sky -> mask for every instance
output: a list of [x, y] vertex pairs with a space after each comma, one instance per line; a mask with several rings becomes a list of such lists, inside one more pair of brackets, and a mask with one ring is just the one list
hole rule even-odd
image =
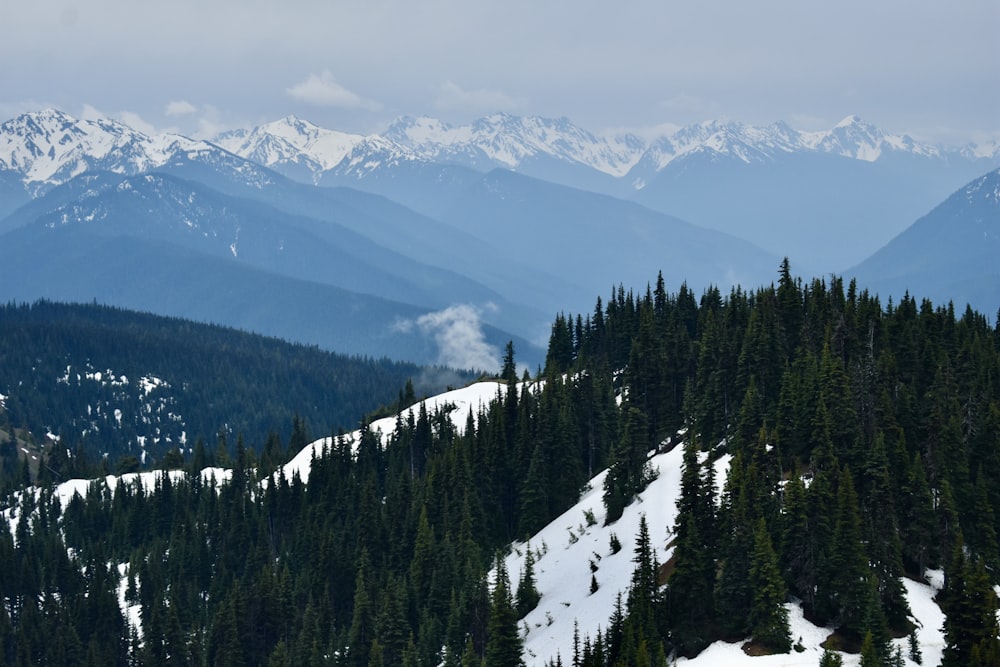
[[782, 120], [801, 130], [828, 129], [852, 113], [886, 130], [949, 146], [1000, 139], [1000, 3], [995, 0], [841, 0], [834, 2], [715, 0], [681, 3], [668, 0], [595, 1], [379, 0], [175, 0], [169, 3], [101, 0], [0, 0], [0, 120], [51, 106], [79, 117], [110, 116], [146, 132], [172, 131], [206, 139], [223, 130], [260, 124], [293, 114], [325, 127], [364, 134], [383, 131], [398, 115], [430, 116], [461, 125], [493, 112], [564, 117], [596, 134], [621, 129], [639, 132], [715, 119], [761, 124]]

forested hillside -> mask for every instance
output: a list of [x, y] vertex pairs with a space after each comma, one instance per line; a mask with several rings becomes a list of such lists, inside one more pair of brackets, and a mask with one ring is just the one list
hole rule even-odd
[[[406, 411], [384, 437], [365, 428], [355, 440], [337, 436], [312, 460], [307, 484], [272, 462], [253, 462], [238, 443], [229, 481], [216, 484], [195, 473], [93, 488], [64, 507], [50, 485], [16, 497], [8, 512], [14, 530], [0, 532], [0, 649], [7, 664], [420, 665], [516, 665], [521, 662], [518, 622], [538, 600], [530, 572], [486, 574], [512, 540], [529, 536], [575, 502], [587, 479], [609, 466], [603, 493], [610, 523], [649, 481], [648, 454], [682, 431], [684, 460], [672, 558], [659, 564], [648, 549], [637, 549], [632, 587], [598, 637], [584, 636], [566, 665], [662, 665], [667, 655], [694, 655], [716, 639], [750, 639], [759, 652], [794, 651], [781, 605], [791, 596], [801, 600], [809, 619], [837, 627], [830, 648], [862, 653], [863, 664], [899, 664], [886, 639], [911, 632], [901, 577], [921, 578], [927, 568], [944, 568], [945, 665], [998, 664], [996, 597], [1000, 488], [987, 482], [1000, 474], [1000, 330], [982, 315], [907, 297], [891, 304], [837, 278], [802, 282], [784, 263], [775, 284], [752, 291], [668, 292], [661, 279], [639, 295], [621, 288], [587, 314], [556, 317], [543, 376], [519, 383], [509, 346], [494, 401], [455, 425], [447, 407]], [[732, 457], [720, 499], [709, 462], [724, 454]]]
[[46, 434], [59, 437], [62, 446], [51, 448], [41, 474], [52, 474], [58, 480], [119, 470], [119, 466], [161, 465], [168, 452], [190, 460], [199, 441], [209, 457], [215, 456], [220, 436], [228, 442], [229, 455], [238, 437], [258, 451], [281, 444], [282, 452], [295, 433], [295, 451], [305, 445], [307, 432], [325, 436], [337, 429], [355, 429], [362, 415], [383, 405], [394, 404], [409, 381], [422, 393], [437, 393], [450, 382], [466, 382], [469, 378], [456, 373], [422, 368], [412, 364], [344, 356], [230, 329], [107, 307], [41, 302], [0, 307], [0, 430], [43, 448], [49, 444]]

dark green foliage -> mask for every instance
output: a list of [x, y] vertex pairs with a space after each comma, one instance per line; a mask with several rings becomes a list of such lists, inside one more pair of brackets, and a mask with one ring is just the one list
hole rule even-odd
[[[390, 404], [399, 388], [422, 371], [413, 364], [349, 357], [216, 326], [93, 305], [69, 305], [39, 302], [31, 305], [0, 305], [0, 394], [6, 395], [7, 420], [40, 436], [48, 430], [67, 435], [62, 448], [53, 449], [51, 470], [57, 481], [106, 473], [99, 468], [103, 455], [113, 462], [136, 451], [139, 436], [145, 437], [147, 454], [162, 467], [178, 467], [176, 445], [184, 439], [212, 438], [223, 429], [242, 434], [260, 447], [270, 431], [288, 442], [293, 453], [302, 449], [306, 423], [321, 434], [356, 425], [361, 416], [382, 404]], [[444, 384], [417, 388], [424, 392], [441, 390]], [[60, 458], [67, 448], [77, 453], [68, 459]]]
[[[715, 639], [755, 638], [771, 650], [786, 650], [783, 585], [815, 622], [839, 624], [842, 635], [866, 647], [868, 659], [894, 665], [887, 633], [908, 631], [900, 576], [945, 566], [947, 585], [942, 594], [949, 664], [994, 664], [1000, 652], [995, 637], [998, 486], [989, 482], [1000, 475], [1000, 336], [982, 318], [906, 298], [883, 309], [875, 298], [838, 280], [800, 282], [785, 264], [777, 286], [724, 295], [711, 288], [698, 300], [685, 285], [672, 296], [661, 283], [641, 297], [619, 288], [587, 317], [560, 316], [542, 383], [518, 385], [510, 346], [496, 399], [455, 427], [448, 409], [405, 411], [383, 440], [366, 429], [356, 443], [334, 432], [331, 423], [351, 424], [374, 405], [411, 404], [419, 389], [376, 373], [372, 382], [390, 394], [334, 423], [325, 396], [350, 379], [316, 361], [319, 380], [294, 355], [233, 333], [153, 320], [147, 333], [118, 311], [100, 311], [126, 333], [111, 334], [75, 311], [68, 332], [50, 323], [32, 331], [45, 350], [66, 339], [96, 360], [110, 346], [140, 340], [159, 367], [113, 366], [114, 373], [183, 381], [166, 373], [186, 365], [154, 332], [168, 331], [185, 341], [200, 337], [234, 353], [241, 379], [226, 374], [219, 346], [184, 349], [192, 361], [232, 384], [209, 399], [200, 384], [192, 394], [227, 418], [191, 432], [190, 452], [164, 445], [159, 464], [183, 467], [150, 487], [126, 481], [59, 506], [50, 491], [61, 478], [88, 469], [141, 468], [137, 452], [125, 449], [106, 464], [75, 443], [46, 454], [40, 469], [18, 454], [52, 404], [81, 408], [61, 383], [44, 402], [2, 386], [8, 408], [0, 411], [1, 478], [38, 479], [40, 489], [18, 501], [13, 531], [0, 531], [0, 660], [7, 664], [267, 664], [464, 665], [520, 664], [517, 610], [530, 607], [530, 566], [521, 572], [516, 605], [508, 585], [488, 587], [489, 555], [545, 525], [573, 503], [589, 477], [610, 465], [605, 495], [611, 522], [649, 482], [648, 455], [683, 442], [682, 492], [672, 538], [672, 558], [661, 571], [640, 530], [632, 589], [596, 637], [582, 637], [572, 659], [581, 665], [662, 664], [671, 652], [690, 656]], [[317, 433], [334, 435], [312, 461], [308, 483], [272, 470]], [[117, 607], [119, 564], [127, 599], [141, 609], [142, 643]], [[24, 356], [15, 335], [0, 338], [0, 368], [25, 368]], [[50, 380], [85, 362], [35, 353]], [[232, 468], [231, 480], [219, 485], [194, 473], [210, 463]], [[258, 427], [236, 427], [241, 410], [283, 418]], [[712, 461], [731, 454], [725, 490], [718, 498]], [[8, 307], [2, 314], [40, 317], [56, 307], [41, 303], [30, 309]]]
[[632, 498], [644, 488], [651, 479], [646, 459], [649, 448], [648, 429], [648, 421], [644, 413], [636, 407], [628, 407], [623, 432], [612, 454], [612, 458], [604, 484], [604, 503], [607, 510], [606, 522], [611, 523], [621, 517], [625, 507], [631, 502]]
[[997, 597], [992, 587], [982, 559], [970, 557], [966, 552], [961, 542], [955, 548], [949, 565], [945, 570], [945, 587], [939, 596], [939, 602], [946, 616], [944, 627], [945, 645], [941, 667], [955, 667], [959, 665], [990, 664], [989, 660], [1000, 654], [1000, 642], [997, 618]]
[[784, 605], [787, 595], [778, 565], [777, 556], [773, 549], [770, 534], [762, 517], [758, 522], [753, 534], [754, 542], [750, 570], [750, 583], [753, 594], [749, 617], [750, 632], [756, 642], [762, 644], [775, 653], [788, 653], [792, 646], [787, 610]]
[[702, 466], [699, 462], [697, 448], [690, 439], [685, 445], [681, 482], [681, 495], [678, 501], [678, 513], [674, 531], [676, 538], [674, 554], [675, 568], [667, 584], [665, 610], [670, 629], [670, 640], [681, 654], [690, 656], [696, 654], [714, 639], [715, 612], [713, 602], [713, 593], [716, 569], [714, 561], [714, 506], [710, 475], [703, 475]]
[[515, 605], [517, 613], [519, 619], [524, 617], [538, 605], [541, 597], [536, 587], [534, 568], [534, 555], [529, 542], [526, 546], [526, 552], [525, 556], [524, 567], [520, 577], [516, 595], [516, 601]]
[[826, 649], [825, 649], [822, 655], [819, 663], [819, 667], [842, 667], [843, 663], [843, 659], [839, 653]]
[[495, 560], [496, 580], [491, 599], [489, 621], [487, 629], [487, 641], [484, 658], [487, 666], [506, 667], [517, 667], [524, 664], [521, 658], [522, 644], [517, 625], [517, 612], [511, 599], [509, 579], [502, 556], [498, 555]]

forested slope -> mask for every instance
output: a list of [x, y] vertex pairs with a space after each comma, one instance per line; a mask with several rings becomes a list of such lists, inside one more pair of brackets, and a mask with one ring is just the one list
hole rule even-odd
[[[604, 633], [581, 638], [578, 655], [562, 657], [587, 665], [661, 664], [664, 655], [694, 655], [715, 639], [754, 639], [755, 651], [793, 651], [780, 610], [791, 595], [802, 601], [808, 619], [837, 628], [830, 647], [864, 653], [869, 664], [893, 664], [886, 638], [911, 632], [901, 578], [921, 578], [928, 567], [944, 569], [945, 665], [996, 664], [997, 514], [1000, 488], [986, 482], [1000, 473], [1000, 331], [982, 315], [909, 298], [890, 304], [836, 278], [801, 282], [785, 263], [775, 284], [752, 292], [708, 290], [699, 298], [683, 285], [673, 294], [659, 281], [642, 295], [619, 289], [589, 314], [556, 317], [543, 377], [519, 383], [509, 348], [494, 402], [455, 425], [448, 406], [403, 413], [384, 442], [367, 429], [355, 441], [337, 437], [311, 462], [308, 483], [252, 461], [238, 446], [230, 481], [214, 488], [197, 475], [162, 481], [151, 490], [135, 485], [94, 491], [64, 508], [46, 489], [15, 502], [13, 535], [0, 532], [0, 638], [7, 663], [64, 664], [65, 655], [81, 655], [80, 664], [427, 665], [518, 665], [518, 621], [534, 604], [530, 574], [499, 571], [492, 586], [486, 572], [512, 540], [530, 535], [575, 502], [588, 478], [608, 466], [603, 493], [609, 523], [649, 481], [648, 454], [680, 430], [685, 434], [679, 505], [671, 560], [663, 564], [639, 547], [631, 592], [613, 609]], [[716, 484], [709, 460], [732, 456], [721, 499], [709, 492]], [[120, 590], [129, 614], [115, 601]]]
[[305, 431], [326, 435], [337, 429], [355, 429], [363, 414], [395, 401], [410, 379], [420, 392], [438, 392], [449, 382], [466, 382], [469, 376], [381, 359], [349, 357], [222, 327], [101, 306], [40, 302], [0, 307], [0, 395], [4, 396], [0, 413], [0, 429], [31, 433], [44, 445], [46, 432], [61, 438], [62, 448], [54, 448], [48, 470], [60, 479], [94, 473], [102, 464], [114, 471], [122, 457], [134, 457], [151, 466], [173, 449], [189, 459], [199, 438], [210, 455], [216, 451], [220, 434], [230, 442], [229, 454], [236, 439], [243, 436], [247, 447], [261, 451], [270, 437], [287, 444], [298, 427], [296, 450], [304, 446]]

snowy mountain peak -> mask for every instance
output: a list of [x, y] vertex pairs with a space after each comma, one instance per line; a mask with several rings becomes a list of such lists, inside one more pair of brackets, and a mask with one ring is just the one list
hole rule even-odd
[[301, 167], [318, 176], [320, 172], [331, 169], [342, 161], [349, 152], [362, 141], [364, 137], [323, 128], [290, 114], [290, 116], [248, 130], [240, 130], [223, 133], [214, 139], [214, 143], [235, 154], [268, 167], [278, 168]]
[[639, 158], [643, 148], [633, 141], [634, 137], [601, 138], [572, 124], [566, 117], [552, 119], [536, 116], [516, 116], [504, 111], [474, 120], [466, 126], [451, 126], [437, 119], [404, 117], [397, 120], [383, 136], [409, 148], [425, 159], [455, 162], [479, 168], [497, 166], [516, 170], [525, 160], [541, 157], [553, 158], [560, 161], [579, 164], [616, 176], [623, 176]]
[[8, 169], [20, 173], [29, 190], [37, 191], [45, 186], [61, 183], [85, 171], [99, 169], [120, 173], [137, 173], [148, 169], [165, 159], [160, 150], [162, 144], [120, 122], [109, 119], [80, 120], [58, 110], [49, 109], [38, 112], [27, 113], [0, 125], [0, 169]]
[[874, 161], [887, 152], [908, 153], [925, 157], [932, 157], [940, 155], [938, 149], [917, 142], [907, 135], [890, 135], [856, 115], [851, 115], [844, 119], [828, 132], [802, 134], [806, 139], [804, 143], [806, 147], [819, 151], [870, 162]]
[[854, 126], [861, 126], [870, 127], [857, 115], [851, 115], [846, 117], [836, 124], [835, 129], [842, 128], [846, 128]]

